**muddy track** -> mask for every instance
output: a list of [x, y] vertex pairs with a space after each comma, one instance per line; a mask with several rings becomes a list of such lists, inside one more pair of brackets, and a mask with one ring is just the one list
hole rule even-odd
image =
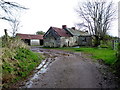
[[115, 76], [114, 76], [108, 71], [107, 66], [99, 64], [99, 63], [94, 61], [86, 56], [85, 54], [81, 53], [66, 52], [61, 50], [50, 50], [39, 48], [34, 48], [36, 47], [32, 48], [31, 49], [31, 50], [36, 52], [44, 54], [47, 58], [36, 68], [34, 75], [31, 76], [27, 81], [28, 82], [24, 82], [24, 86], [23, 84], [20, 88], [118, 88], [117, 82], [114, 80]]

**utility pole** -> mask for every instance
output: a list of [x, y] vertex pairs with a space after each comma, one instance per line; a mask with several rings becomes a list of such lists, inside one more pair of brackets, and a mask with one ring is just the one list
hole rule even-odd
[[117, 51], [118, 55], [117, 54], [118, 61], [117, 59], [118, 62], [116, 63], [119, 63], [119, 64], [118, 64], [120, 68], [120, 2], [119, 0], [118, 5], [118, 53]]

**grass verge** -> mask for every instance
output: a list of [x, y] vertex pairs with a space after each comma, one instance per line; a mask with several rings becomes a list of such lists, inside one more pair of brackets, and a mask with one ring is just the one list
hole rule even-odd
[[20, 80], [21, 79], [22, 79], [28, 76], [32, 70], [34, 70], [36, 66], [38, 66], [43, 58], [42, 55], [33, 52], [28, 49], [22, 48], [17, 48], [16, 51], [16, 55], [13, 56], [15, 57], [6, 57], [11, 55], [9, 52], [11, 51], [5, 52], [7, 53], [3, 55], [2, 60], [2, 80], [3, 88], [6, 87], [4, 88], [9, 88], [12, 84]]
[[63, 48], [47, 48], [50, 49], [56, 49], [68, 51], [77, 52], [83, 52], [89, 54], [91, 54], [91, 57], [98, 60], [99, 58], [99, 60], [103, 60], [106, 64], [110, 64], [110, 65], [115, 63], [116, 59], [116, 51], [114, 50], [109, 49], [105, 48], [88, 48], [84, 47], [76, 48], [69, 47], [65, 47]]

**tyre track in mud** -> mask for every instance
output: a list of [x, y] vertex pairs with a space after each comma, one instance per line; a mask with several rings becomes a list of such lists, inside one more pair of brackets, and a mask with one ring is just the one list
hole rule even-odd
[[[116, 88], [118, 87], [115, 81], [114, 80], [114, 76], [109, 72], [105, 72], [104, 69], [107, 69], [107, 67], [98, 63], [99, 62], [93, 62], [93, 60], [89, 58], [88, 58], [82, 53], [78, 53], [68, 52], [60, 50], [53, 50], [38, 48], [31, 48], [31, 50], [36, 52], [41, 53], [47, 57], [36, 69], [34, 75], [33, 75], [25, 82], [24, 83], [20, 88]], [[108, 74], [108, 76], [106, 76], [107, 74]], [[106, 74], [104, 75], [102, 74]]]

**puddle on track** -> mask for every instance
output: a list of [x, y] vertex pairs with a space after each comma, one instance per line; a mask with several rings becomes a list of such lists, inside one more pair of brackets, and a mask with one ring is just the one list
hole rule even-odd
[[51, 52], [51, 50], [40, 49], [38, 48], [34, 48], [30, 50], [32, 50], [32, 51], [44, 54], [47, 54], [54, 57], [55, 58], [48, 58], [42, 61], [38, 67], [37, 66], [35, 72], [34, 70], [34, 75], [29, 79], [27, 79], [29, 80], [25, 83], [26, 84], [21, 87], [18, 88], [31, 88], [33, 83], [38, 80], [40, 79], [40, 75], [46, 72], [49, 68], [48, 66], [52, 64], [56, 59], [62, 56], [70, 56], [74, 53], [60, 51], [56, 51], [52, 52], [54, 51]]
[[54, 58], [48, 58], [42, 61], [42, 63], [37, 67], [36, 68], [35, 72], [34, 70], [35, 74], [25, 83], [25, 85], [21, 87], [19, 88], [31, 88], [32, 84], [39, 79], [40, 79], [40, 74], [41, 74], [45, 73], [48, 69], [49, 67], [48, 66], [54, 62], [57, 57], [56, 58], [52, 59]]

